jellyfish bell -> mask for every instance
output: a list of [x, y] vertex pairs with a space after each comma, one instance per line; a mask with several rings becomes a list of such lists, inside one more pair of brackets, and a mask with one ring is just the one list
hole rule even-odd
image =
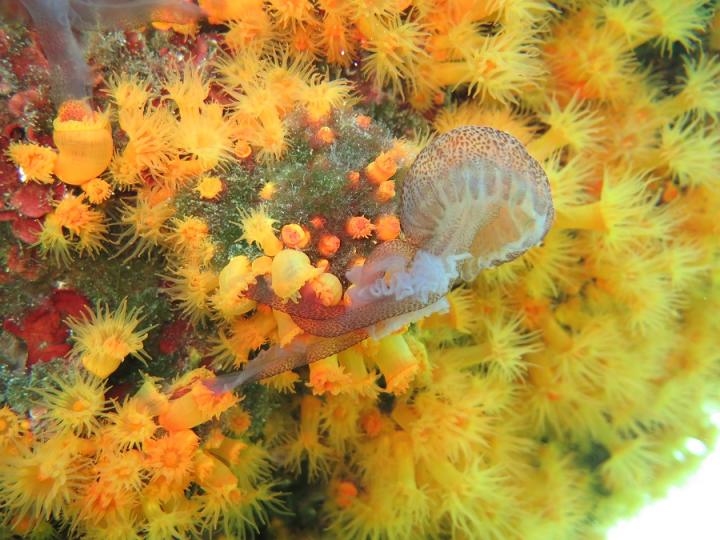
[[427, 252], [442, 258], [470, 254], [459, 266], [462, 280], [470, 281], [482, 270], [514, 259], [542, 240], [552, 224], [554, 212], [548, 179], [540, 165], [513, 136], [489, 127], [463, 126], [439, 136], [420, 152], [410, 169], [402, 186], [400, 216], [401, 226], [407, 240]]

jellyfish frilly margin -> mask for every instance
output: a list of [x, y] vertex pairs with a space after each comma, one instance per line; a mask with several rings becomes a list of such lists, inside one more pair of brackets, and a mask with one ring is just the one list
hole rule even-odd
[[405, 238], [382, 244], [373, 250], [364, 265], [348, 271], [350, 304], [328, 308], [311, 299], [302, 299], [297, 303], [285, 301], [276, 296], [264, 277], [250, 287], [247, 297], [289, 314], [306, 335], [298, 337], [286, 347], [274, 346], [262, 352], [241, 372], [224, 375], [208, 383], [217, 391], [224, 391], [316, 361], [342, 351], [369, 337], [377, 339], [435, 312], [446, 311], [449, 307], [446, 296], [456, 282], [473, 280], [481, 270], [511, 261], [542, 240], [552, 225], [554, 214], [549, 182], [542, 168], [515, 137], [490, 127], [462, 126], [439, 136], [418, 154], [403, 184], [400, 219]]

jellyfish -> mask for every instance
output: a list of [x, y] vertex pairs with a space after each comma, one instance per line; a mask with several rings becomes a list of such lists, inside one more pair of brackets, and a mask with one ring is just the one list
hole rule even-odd
[[241, 372], [216, 378], [215, 388], [223, 391], [312, 362], [341, 351], [369, 337], [379, 338], [435, 312], [448, 310], [447, 293], [459, 282], [471, 282], [481, 271], [515, 259], [544, 238], [553, 222], [554, 212], [548, 179], [540, 165], [514, 136], [489, 127], [463, 126], [439, 136], [420, 152], [403, 182], [399, 214], [403, 238], [381, 244], [372, 251], [363, 265], [347, 272], [349, 304], [327, 307], [308, 295], [297, 302], [288, 302], [276, 296], [265, 278], [261, 278], [246, 293], [254, 300], [286, 313], [306, 332], [285, 348], [275, 346], [263, 351]]

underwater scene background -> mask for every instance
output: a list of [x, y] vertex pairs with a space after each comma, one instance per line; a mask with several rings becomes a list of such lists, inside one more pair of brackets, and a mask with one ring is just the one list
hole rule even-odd
[[717, 438], [710, 416], [720, 402], [720, 130], [720, 13], [715, 2], [690, 0], [202, 0], [25, 0], [0, 7], [0, 538], [170, 539], [175, 538], [592, 540], [694, 471]]

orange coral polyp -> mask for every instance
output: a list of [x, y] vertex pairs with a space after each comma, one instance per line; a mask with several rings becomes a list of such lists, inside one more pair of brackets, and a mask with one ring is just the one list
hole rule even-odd
[[353, 503], [359, 492], [355, 484], [349, 481], [340, 481], [336, 487], [334, 495], [336, 504], [342, 508], [346, 508]]
[[115, 311], [98, 306], [95, 310], [89, 311], [87, 318], [68, 318], [68, 324], [73, 331], [74, 344], [71, 355], [80, 360], [88, 371], [101, 378], [105, 378], [115, 371], [128, 355], [132, 355], [141, 360], [145, 358], [143, 347], [143, 342], [147, 336], [147, 329], [138, 329], [142, 319], [138, 309], [127, 310], [126, 298]]
[[109, 198], [112, 194], [112, 188], [107, 182], [99, 178], [95, 178], [83, 184], [82, 188], [88, 201], [94, 204], [100, 204]]
[[316, 136], [318, 141], [324, 144], [332, 144], [335, 140], [335, 135], [332, 129], [327, 126], [322, 126], [317, 132]]
[[371, 223], [369, 219], [363, 216], [357, 216], [347, 219], [345, 227], [345, 231], [352, 239], [360, 239], [369, 238], [376, 227]]
[[200, 198], [209, 200], [214, 199], [222, 192], [224, 187], [221, 179], [215, 176], [204, 176], [198, 182], [194, 190], [199, 194]]
[[335, 255], [339, 249], [341, 244], [340, 239], [336, 235], [330, 234], [323, 234], [320, 238], [317, 245], [318, 252], [324, 257], [331, 257]]
[[356, 125], [362, 129], [366, 130], [371, 126], [372, 122], [372, 118], [368, 116], [364, 115], [358, 115], [355, 119], [355, 121]]
[[374, 199], [379, 203], [383, 203], [387, 202], [391, 200], [395, 197], [395, 182], [392, 180], [387, 180], [380, 183], [375, 191], [374, 195]]
[[309, 232], [299, 225], [295, 223], [284, 225], [281, 230], [281, 238], [286, 247], [294, 249], [304, 249], [309, 243], [311, 238]]
[[261, 189], [258, 194], [262, 200], [269, 201], [273, 199], [278, 190], [277, 185], [273, 182], [267, 182]]
[[372, 185], [379, 185], [388, 180], [397, 172], [397, 164], [390, 152], [381, 154], [365, 168], [365, 174]]
[[203, 219], [192, 216], [186, 218], [174, 220], [174, 230], [171, 236], [172, 241], [177, 249], [184, 253], [190, 253], [195, 252], [200, 249], [208, 237], [209, 233], [209, 228], [207, 224]]
[[19, 167], [27, 180], [48, 184], [52, 184], [54, 180], [52, 176], [55, 166], [57, 155], [53, 149], [33, 143], [11, 143], [8, 149], [8, 155], [15, 165]]
[[58, 204], [54, 213], [55, 218], [60, 225], [66, 228], [74, 234], [78, 235], [89, 226], [97, 222], [102, 220], [102, 216], [90, 208], [87, 204], [83, 202], [81, 197], [71, 196], [64, 197]]
[[235, 143], [234, 148], [234, 152], [235, 156], [241, 159], [245, 159], [251, 156], [252, 152], [252, 147], [246, 142], [248, 141], [240, 140]]
[[353, 188], [357, 188], [359, 184], [360, 180], [360, 173], [357, 171], [351, 171], [347, 173], [346, 177], [348, 181], [349, 187]]
[[395, 215], [381, 215], [376, 218], [374, 223], [375, 229], [375, 233], [378, 239], [382, 241], [390, 241], [395, 239], [399, 236], [401, 229], [400, 221]]
[[190, 482], [194, 455], [199, 445], [199, 440], [196, 434], [190, 430], [184, 430], [170, 433], [159, 439], [150, 439], [143, 444], [143, 450], [146, 456], [145, 463], [152, 476], [152, 482], [166, 497], [182, 492]]
[[155, 410], [138, 397], [134, 397], [127, 400], [121, 405], [116, 405], [116, 411], [108, 415], [108, 426], [106, 427], [108, 440], [113, 442], [121, 450], [140, 446], [143, 442], [154, 435], [158, 427], [153, 419]]

